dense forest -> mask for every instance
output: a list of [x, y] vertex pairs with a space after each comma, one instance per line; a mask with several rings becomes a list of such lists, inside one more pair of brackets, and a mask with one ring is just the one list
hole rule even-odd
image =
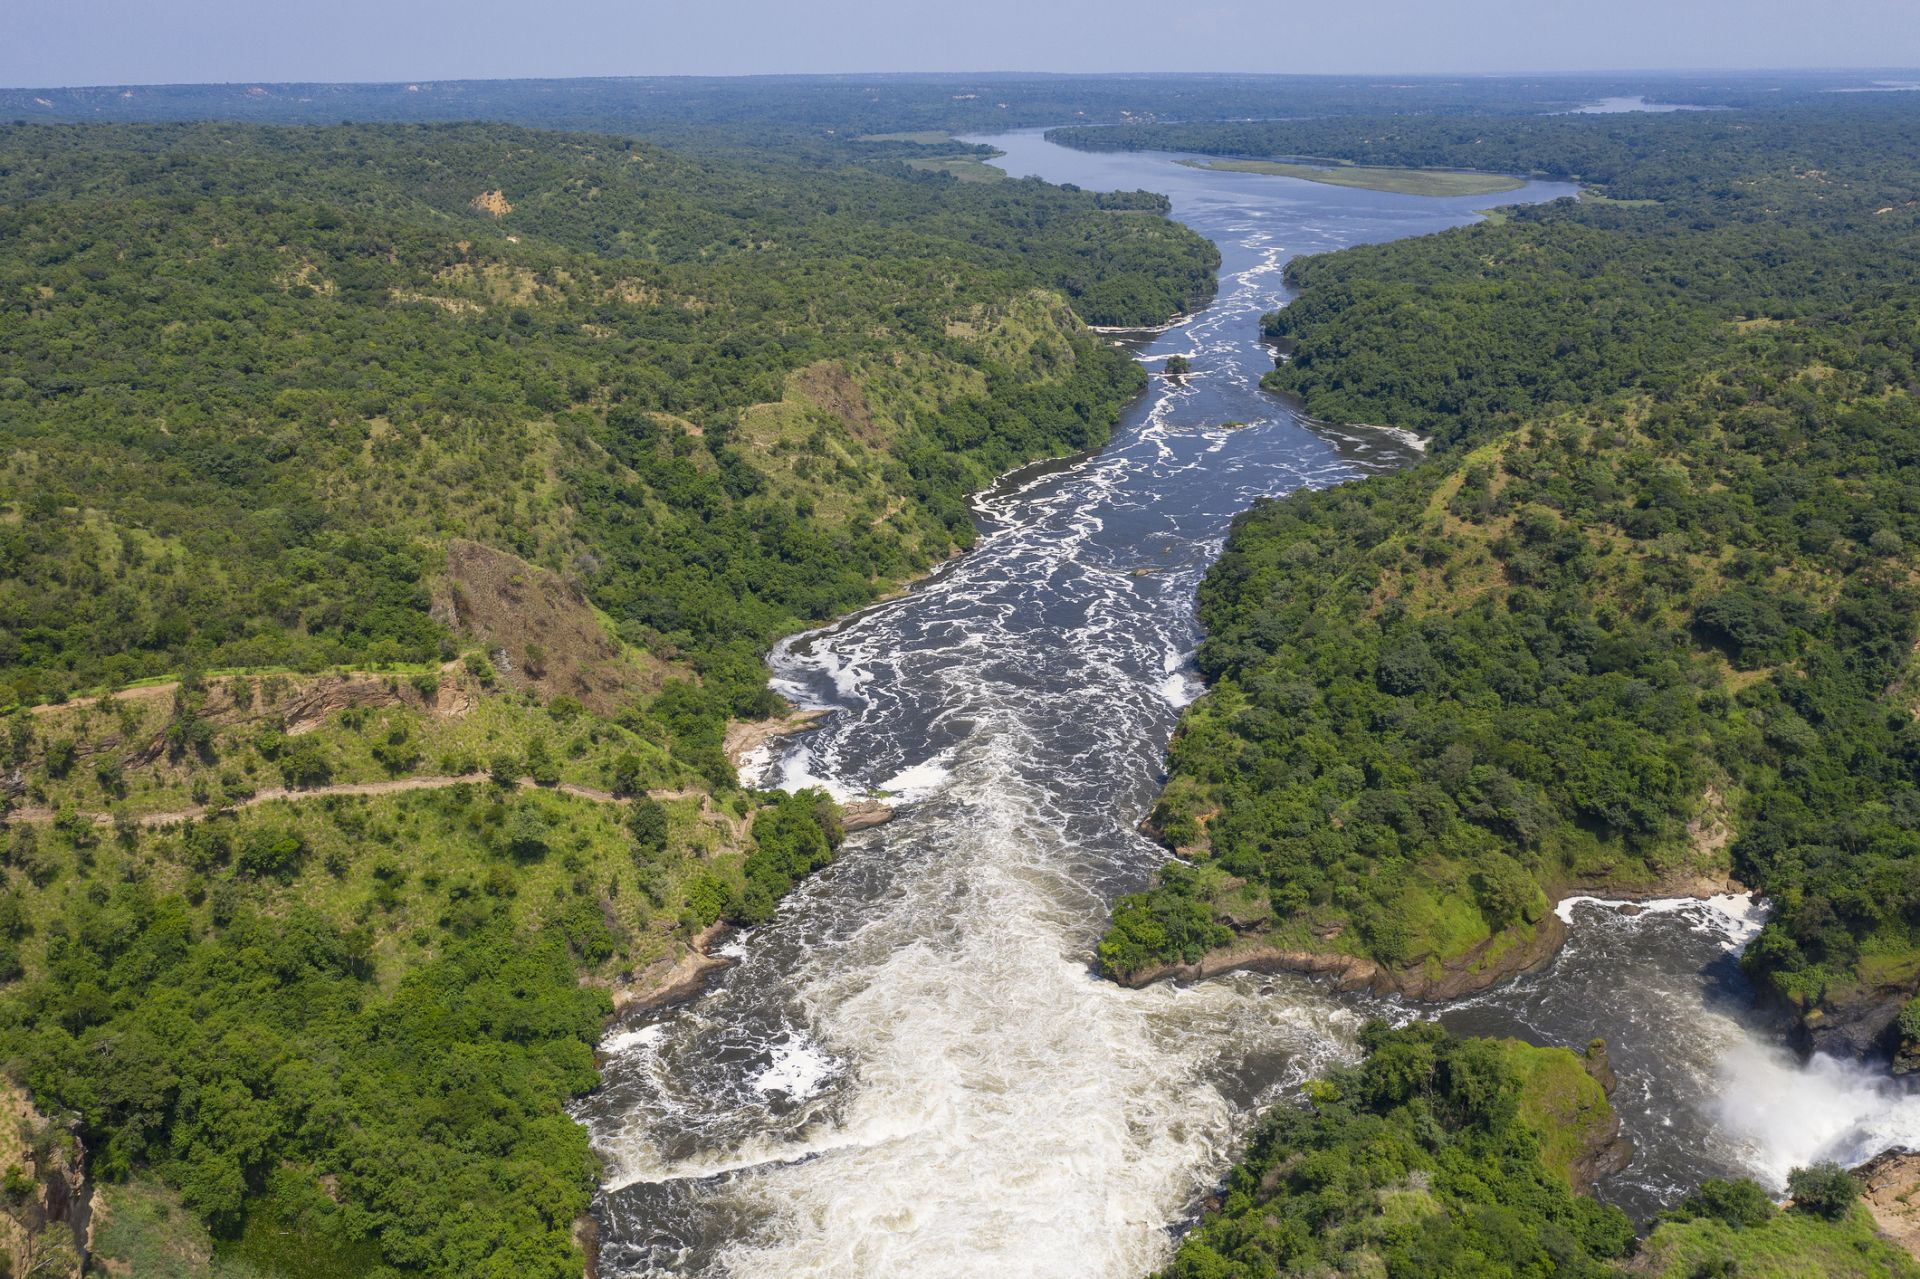
[[[1101, 954], [1114, 971], [1140, 973], [1217, 948], [1345, 953], [1377, 984], [1420, 993], [1471, 988], [1552, 953], [1551, 899], [1575, 888], [1685, 890], [1734, 877], [1764, 893], [1775, 911], [1744, 963], [1764, 996], [1794, 1010], [1815, 1043], [1861, 1053], [1895, 1048], [1920, 969], [1920, 742], [1914, 728], [1920, 468], [1915, 265], [1920, 244], [1920, 163], [1910, 103], [1854, 101], [1780, 112], [1478, 122], [1468, 143], [1444, 121], [1263, 126], [1260, 147], [1397, 163], [1475, 163], [1604, 175], [1601, 197], [1515, 210], [1468, 229], [1292, 263], [1299, 300], [1265, 322], [1287, 352], [1267, 383], [1326, 419], [1406, 425], [1431, 437], [1432, 459], [1406, 473], [1264, 505], [1242, 518], [1202, 591], [1203, 667], [1214, 691], [1182, 724], [1154, 824], [1188, 858], [1120, 907]], [[1248, 147], [1247, 129], [1222, 127], [1222, 148]], [[1168, 131], [1170, 145], [1200, 145], [1204, 130]]]
[[[0, 599], [0, 678], [28, 701], [179, 668], [426, 659], [442, 643], [422, 589], [435, 539], [455, 530], [573, 571], [636, 643], [688, 651], [716, 690], [752, 701], [758, 675], [726, 676], [780, 632], [855, 604], [971, 538], [962, 498], [1014, 462], [1095, 444], [1141, 375], [1078, 324], [1150, 320], [1189, 305], [1211, 287], [1212, 248], [1162, 217], [1159, 197], [1095, 197], [1028, 182], [966, 187], [944, 179], [713, 164], [601, 139], [468, 127], [269, 132], [203, 126], [113, 131], [20, 128], [0, 139], [4, 291], [6, 495], [22, 514], [6, 530], [7, 581]], [[497, 218], [474, 201], [503, 191]]]
[[[1665, 209], [1668, 220], [1704, 211], [1716, 222], [1767, 218], [1789, 205], [1863, 194], [1862, 182], [1884, 196], [1911, 190], [1917, 184], [1903, 148], [1885, 146], [1911, 127], [1911, 107], [1900, 94], [1835, 96], [1809, 83], [1782, 94], [1756, 94], [1739, 110], [1489, 116], [1483, 108], [1468, 113], [1420, 112], [1371, 117], [1360, 115], [1222, 123], [1154, 124], [1049, 129], [1046, 137], [1063, 145], [1089, 150], [1157, 149], [1256, 159], [1316, 159], [1345, 164], [1464, 169], [1576, 179], [1617, 200], [1674, 198], [1684, 204]], [[1796, 175], [1825, 175], [1824, 165], [1839, 162], [1827, 185], [1841, 190], [1794, 194]], [[1663, 219], [1648, 217], [1636, 229], [1658, 226]], [[1722, 101], [1710, 93], [1692, 101]]]
[[1217, 255], [1146, 193], [1098, 196], [1029, 182], [962, 183], [898, 163], [695, 157], [624, 138], [469, 125], [284, 128], [209, 124], [0, 128], [0, 703], [7, 708], [0, 793], [0, 1044], [9, 1107], [46, 1116], [19, 1150], [2, 1141], [10, 1220], [24, 1220], [63, 1143], [79, 1139], [95, 1180], [96, 1256], [118, 1274], [576, 1276], [584, 1264], [575, 1230], [598, 1169], [565, 1104], [596, 1081], [592, 1049], [614, 1004], [683, 979], [711, 925], [763, 922], [796, 880], [833, 860], [842, 820], [824, 796], [742, 792], [721, 743], [726, 721], [778, 712], [759, 656], [775, 636], [865, 602], [971, 541], [964, 498], [1011, 465], [1098, 444], [1144, 375], [1086, 324], [1157, 321], [1207, 296]]
[[1160, 1279], [1267, 1279], [1274, 1276], [1385, 1276], [1389, 1279], [1465, 1279], [1469, 1276], [1709, 1276], [1868, 1275], [1900, 1279], [1920, 1273], [1909, 1256], [1876, 1235], [1852, 1177], [1828, 1165], [1797, 1171], [1793, 1207], [1782, 1211], [1752, 1181], [1707, 1181], [1667, 1213], [1641, 1242], [1624, 1214], [1583, 1194], [1594, 1159], [1604, 1158], [1615, 1127], [1602, 1082], [1609, 1077], [1602, 1045], [1581, 1054], [1509, 1041], [1453, 1038], [1431, 1023], [1395, 1029], [1376, 1021], [1361, 1034], [1365, 1060], [1311, 1082], [1305, 1104], [1277, 1106], [1262, 1122], [1216, 1205], [1187, 1236]]

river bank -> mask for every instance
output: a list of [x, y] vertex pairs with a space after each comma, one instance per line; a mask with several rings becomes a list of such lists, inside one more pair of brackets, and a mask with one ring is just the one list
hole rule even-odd
[[1163, 981], [1190, 983], [1236, 972], [1289, 972], [1330, 980], [1336, 991], [1398, 997], [1424, 1003], [1443, 1003], [1486, 991], [1516, 977], [1543, 969], [1557, 957], [1569, 938], [1569, 906], [1584, 901], [1614, 907], [1624, 913], [1636, 913], [1650, 905], [1681, 900], [1703, 901], [1748, 894], [1743, 885], [1730, 878], [1688, 874], [1667, 880], [1635, 884], [1589, 884], [1566, 888], [1539, 920], [1489, 938], [1459, 955], [1398, 969], [1346, 951], [1282, 947], [1250, 937], [1210, 951], [1193, 963], [1161, 963], [1114, 977], [1122, 985], [1137, 989]]

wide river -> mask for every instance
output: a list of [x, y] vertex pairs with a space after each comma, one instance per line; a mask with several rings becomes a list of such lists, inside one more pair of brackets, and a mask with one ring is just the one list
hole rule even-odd
[[1767, 1039], [1733, 961], [1756, 924], [1747, 902], [1668, 903], [1630, 917], [1605, 904], [1565, 904], [1575, 937], [1550, 969], [1442, 1010], [1339, 995], [1304, 978], [1236, 975], [1191, 986], [1123, 990], [1096, 977], [1089, 961], [1114, 896], [1141, 887], [1163, 854], [1134, 829], [1153, 799], [1178, 711], [1200, 691], [1189, 669], [1195, 589], [1235, 513], [1264, 498], [1407, 464], [1415, 450], [1398, 432], [1314, 428], [1257, 386], [1273, 357], [1259, 340], [1258, 316], [1284, 303], [1287, 258], [1463, 225], [1488, 203], [1562, 198], [1571, 188], [1540, 182], [1508, 197], [1441, 199], [1367, 192], [1263, 175], [1195, 170], [1164, 154], [1081, 154], [1027, 132], [993, 137], [1007, 171], [1095, 189], [1151, 189], [1171, 195], [1174, 216], [1217, 242], [1224, 258], [1217, 300], [1175, 328], [1121, 339], [1150, 370], [1179, 352], [1194, 372], [1154, 382], [1097, 455], [1014, 475], [977, 502], [980, 545], [911, 592], [774, 651], [777, 686], [797, 703], [835, 709], [819, 730], [780, 744], [761, 782], [897, 796], [899, 818], [849, 840], [838, 862], [787, 898], [773, 921], [732, 943], [737, 963], [699, 1000], [616, 1028], [602, 1088], [577, 1108], [609, 1170], [597, 1203], [604, 1275], [1101, 1279], [1141, 1276], [1169, 1255], [1178, 1228], [1221, 1175], [1252, 1118], [1326, 1063], [1348, 1057], [1365, 1016], [1439, 1015], [1462, 1030], [1576, 1045], [1605, 1036], [1622, 1082], [1616, 1100], [1639, 1155], [1601, 1193], [1643, 1217], [1700, 1176], [1743, 1171], [1777, 1184], [1789, 1166], [1823, 1156], [1864, 1157], [1897, 1140], [1920, 1145], [1920, 1111], [1902, 1090], [1833, 1060], [1798, 1064]]

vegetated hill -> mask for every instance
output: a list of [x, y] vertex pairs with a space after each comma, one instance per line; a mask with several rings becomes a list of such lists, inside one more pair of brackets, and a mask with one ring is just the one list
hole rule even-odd
[[[1694, 172], [1693, 188], [1640, 207], [1566, 202], [1446, 234], [1302, 261], [1293, 273], [1304, 295], [1267, 326], [1298, 345], [1269, 381], [1326, 417], [1412, 426], [1432, 434], [1434, 458], [1407, 472], [1264, 505], [1240, 519], [1200, 598], [1208, 636], [1198, 659], [1214, 690], [1182, 723], [1154, 824], [1189, 860], [1167, 867], [1153, 891], [1122, 901], [1101, 953], [1111, 971], [1138, 977], [1206, 955], [1336, 967], [1378, 986], [1439, 995], [1483, 985], [1548, 956], [1559, 938], [1550, 899], [1579, 886], [1611, 891], [1688, 890], [1732, 876], [1766, 894], [1775, 914], [1744, 960], [1762, 994], [1796, 1010], [1813, 1042], [1847, 1052], [1883, 1050], [1920, 1028], [1893, 1021], [1920, 978], [1920, 756], [1913, 649], [1920, 601], [1920, 406], [1915, 107], [1828, 108], [1778, 118], [1787, 140], [1726, 149], [1720, 120], [1693, 116], [1672, 126], [1654, 165]], [[1488, 137], [1561, 131], [1561, 122], [1487, 123]]]
[[133, 1273], [300, 1274], [579, 1275], [575, 1226], [597, 1168], [564, 1103], [595, 1083], [592, 1049], [615, 1002], [685, 985], [712, 924], [763, 922], [795, 880], [830, 861], [843, 827], [826, 798], [743, 793], [721, 748], [725, 721], [776, 710], [759, 656], [772, 637], [864, 602], [970, 541], [964, 497], [1013, 464], [1098, 444], [1144, 376], [1083, 322], [1161, 320], [1211, 287], [1212, 246], [1162, 217], [1162, 199], [751, 159], [702, 160], [611, 139], [487, 126], [305, 129], [84, 127], [0, 129], [0, 701], [9, 707], [0, 763], [0, 1062], [88, 1151], [106, 1260]]
[[1456, 1276], [1753, 1276], [1906, 1277], [1920, 1274], [1912, 1259], [1876, 1234], [1851, 1175], [1830, 1166], [1795, 1173], [1796, 1203], [1784, 1212], [1755, 1183], [1708, 1181], [1662, 1219], [1642, 1243], [1621, 1211], [1588, 1197], [1580, 1161], [1607, 1152], [1617, 1126], [1600, 1081], [1610, 1077], [1601, 1045], [1582, 1055], [1510, 1041], [1453, 1038], [1431, 1023], [1396, 1029], [1374, 1022], [1361, 1035], [1366, 1059], [1309, 1083], [1305, 1104], [1276, 1106], [1255, 1132], [1245, 1159], [1231, 1171], [1220, 1200], [1184, 1240], [1162, 1279], [1256, 1279], [1269, 1276], [1386, 1276], [1390, 1279], [1449, 1279]]
[[[1255, 159], [1324, 159], [1349, 164], [1473, 170], [1578, 180], [1616, 199], [1678, 198], [1715, 221], [1770, 216], [1812, 197], [1795, 185], [1820, 180], [1847, 206], [1868, 188], [1882, 195], [1915, 189], [1916, 176], [1904, 161], [1910, 142], [1898, 135], [1911, 126], [1912, 106], [1899, 94], [1838, 96], [1808, 80], [1781, 94], [1756, 92], [1735, 110], [1493, 116], [1471, 105], [1462, 111], [1332, 115], [1318, 112], [1312, 118], [1131, 124], [1051, 129], [1045, 136], [1062, 145], [1090, 151], [1156, 149]], [[1694, 102], [1731, 102], [1708, 91]]]
[[[485, 127], [271, 131], [210, 126], [178, 129], [14, 129], [0, 139], [0, 214], [7, 232], [0, 395], [5, 397], [7, 583], [0, 597], [0, 677], [23, 699], [201, 665], [424, 659], [441, 643], [426, 606], [442, 539], [458, 533], [574, 575], [632, 639], [664, 653], [682, 648], [724, 696], [755, 705], [757, 651], [777, 632], [856, 604], [971, 538], [963, 497], [1007, 465], [1097, 442], [1141, 375], [1079, 322], [1156, 319], [1190, 303], [1211, 279], [1212, 247], [1156, 214], [1159, 197], [1097, 197], [1024, 182], [975, 187], [797, 167], [709, 164], [593, 139]], [[469, 208], [474, 195], [499, 191], [511, 212]]]

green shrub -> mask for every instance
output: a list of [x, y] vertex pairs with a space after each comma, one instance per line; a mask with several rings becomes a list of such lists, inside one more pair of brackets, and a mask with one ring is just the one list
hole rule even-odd
[[666, 851], [669, 832], [668, 813], [663, 805], [647, 796], [639, 795], [629, 803], [627, 817], [627, 829], [634, 839], [636, 860], [645, 864]]
[[1860, 1185], [1851, 1173], [1837, 1163], [1827, 1161], [1792, 1170], [1789, 1174], [1787, 1187], [1794, 1211], [1806, 1212], [1832, 1220], [1844, 1219], [1860, 1195]]
[[1765, 1190], [1750, 1179], [1741, 1178], [1732, 1180], [1706, 1179], [1663, 1217], [1681, 1222], [1709, 1217], [1737, 1230], [1763, 1225], [1775, 1216], [1777, 1209]]

